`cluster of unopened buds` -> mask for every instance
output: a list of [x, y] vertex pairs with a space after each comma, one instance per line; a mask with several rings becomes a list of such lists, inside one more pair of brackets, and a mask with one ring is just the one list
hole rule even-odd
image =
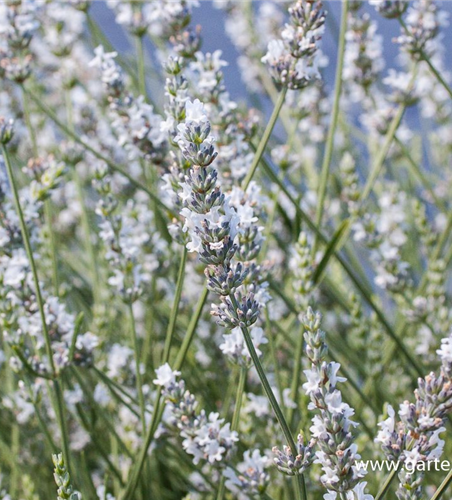
[[294, 475], [303, 474], [313, 463], [316, 457], [314, 449], [316, 444], [316, 439], [311, 439], [307, 445], [301, 432], [298, 436], [296, 445], [297, 449], [297, 454], [295, 457], [291, 449], [288, 445], [283, 447], [283, 451], [279, 451], [278, 447], [273, 447], [272, 451], [275, 455], [274, 461], [279, 471], [288, 475]]

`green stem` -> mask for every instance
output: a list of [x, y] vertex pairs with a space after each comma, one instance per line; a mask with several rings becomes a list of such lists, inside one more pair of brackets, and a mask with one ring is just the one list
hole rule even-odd
[[146, 89], [145, 70], [144, 47], [144, 43], [143, 36], [136, 36], [136, 45], [137, 63], [138, 75], [139, 89], [139, 93], [146, 98]]
[[[239, 425], [240, 419], [240, 415], [244, 392], [248, 368], [244, 365], [240, 367], [240, 372], [239, 381], [236, 394], [236, 402], [232, 419], [231, 427], [231, 431], [237, 431]], [[226, 476], [222, 475], [220, 481], [218, 492], [216, 499], [219, 500], [223, 500], [225, 491], [225, 477]]]
[[29, 102], [27, 94], [23, 86], [21, 86], [23, 107], [25, 122], [29, 133], [34, 157], [38, 159], [38, 148], [37, 143], [36, 136], [31, 120], [31, 116]]
[[[160, 404], [162, 394], [161, 387], [159, 387], [154, 405], [150, 426], [149, 426], [143, 447], [141, 448], [139, 456], [135, 466], [132, 470], [130, 475], [130, 479], [126, 487], [122, 500], [130, 499], [134, 496], [147, 455], [148, 449], [152, 441], [159, 422], [163, 413], [163, 408]], [[187, 249], [184, 245], [180, 263], [174, 299], [169, 323], [167, 329], [162, 364], [164, 364], [168, 361], [176, 322], [183, 285], [185, 273], [185, 268], [187, 257]]]
[[231, 428], [233, 431], [237, 431], [239, 426], [241, 409], [245, 387], [248, 370], [246, 366], [241, 366], [239, 379], [239, 383], [237, 389], [236, 398], [236, 402], [232, 419]]
[[[44, 309], [44, 303], [41, 292], [37, 270], [29, 237], [28, 231], [21, 206], [17, 187], [13, 173], [8, 151], [5, 145], [1, 144], [2, 152], [4, 159], [16, 209], [19, 219], [22, 237], [32, 273], [38, 307], [41, 321], [46, 351], [50, 368], [55, 379], [58, 376], [53, 357], [50, 335], [48, 329]], [[69, 470], [70, 457], [69, 450], [69, 442], [67, 434], [66, 423], [64, 415], [64, 401], [62, 391], [58, 380], [53, 381], [56, 398], [57, 416], [59, 422], [65, 456]]]
[[[397, 462], [395, 469], [393, 469], [386, 479], [380, 490], [377, 495], [376, 494], [375, 500], [382, 500], [387, 492], [391, 484], [399, 470], [401, 463]], [[409, 451], [412, 449], [416, 442], [416, 439], [411, 439], [407, 446], [406, 445], [406, 450]]]
[[244, 180], [242, 186], [243, 191], [246, 191], [254, 175], [260, 161], [262, 157], [275, 125], [284, 102], [287, 91], [287, 87], [283, 87], [280, 93], [266, 128], [259, 144], [249, 171]]
[[[385, 136], [383, 143], [380, 148], [369, 175], [359, 200], [360, 206], [362, 206], [372, 190], [375, 182], [380, 173], [390, 148], [394, 140], [395, 135], [403, 117], [406, 108], [406, 104], [401, 104], [398, 109], [391, 122], [388, 130]], [[413, 75], [409, 88], [411, 88], [414, 82], [415, 75]]]
[[129, 304], [128, 307], [129, 311], [130, 325], [133, 346], [134, 352], [135, 363], [136, 377], [136, 387], [138, 398], [140, 410], [142, 428], [143, 436], [146, 431], [145, 408], [145, 402], [143, 392], [143, 385], [140, 367], [140, 350], [139, 348], [135, 321], [132, 304]]
[[[296, 445], [292, 436], [289, 426], [277, 401], [255, 349], [251, 336], [247, 327], [240, 327], [246, 344], [252, 360], [258, 374], [259, 378], [277, 419], [284, 434], [286, 440], [294, 456], [298, 454]], [[300, 475], [300, 481], [299, 485], [302, 490], [302, 496], [303, 500], [306, 500], [304, 485], [304, 479], [303, 475]], [[240, 309], [235, 296], [236, 295], [232, 294], [229, 296], [235, 310]]]
[[[321, 227], [326, 192], [330, 168], [334, 145], [334, 138], [337, 126], [339, 113], [340, 100], [342, 88], [342, 77], [344, 61], [349, 1], [347, 0], [342, 0], [342, 4], [341, 25], [340, 29], [335, 81], [335, 90], [331, 120], [327, 138], [320, 177], [318, 192], [318, 200], [316, 214], [316, 226]], [[316, 252], [318, 241], [316, 237], [313, 246], [313, 255]]]
[[47, 227], [51, 257], [52, 259], [52, 280], [55, 296], [59, 298], [59, 283], [58, 262], [56, 246], [55, 235], [52, 228], [52, 212], [51, 199], [44, 200], [44, 215]]
[[[295, 365], [292, 380], [291, 388], [290, 397], [292, 401], [297, 401], [300, 381], [301, 366], [301, 362], [303, 353], [303, 345], [304, 341], [303, 336], [303, 328], [299, 333], [296, 345], [295, 356]], [[293, 426], [294, 414], [294, 408], [290, 407], [288, 411], [287, 419], [291, 427]]]
[[395, 135], [394, 140], [400, 148], [407, 160], [415, 177], [417, 177], [421, 184], [428, 192], [437, 206], [439, 208], [445, 212], [447, 212], [447, 207], [444, 202], [445, 201], [439, 199], [435, 193], [432, 184], [428, 178], [411, 155], [411, 154], [407, 147]]
[[174, 364], [174, 369], [179, 371], [184, 362], [189, 348], [195, 333], [197, 325], [201, 316], [209, 291], [205, 287], [200, 297], [194, 313], [191, 319], [182, 343], [180, 347], [176, 358]]
[[28, 231], [21, 206], [17, 187], [13, 173], [8, 151], [6, 147], [2, 144], [2, 151], [12, 192], [17, 213], [18, 213], [21, 232], [25, 248], [31, 269], [35, 288], [36, 298], [40, 315], [47, 355], [49, 359], [50, 367], [53, 375], [56, 376], [56, 370], [52, 354], [51, 341], [47, 326], [44, 309], [44, 302], [42, 296], [34, 258], [29, 237]]
[[426, 62], [432, 72], [440, 83], [448, 93], [451, 98], [452, 96], [452, 90], [445, 80], [427, 56], [423, 55], [422, 60]]
[[[56, 251], [55, 237], [52, 228], [52, 213], [50, 200], [45, 200], [44, 205], [44, 216], [48, 232], [52, 262], [52, 275], [54, 290], [57, 298], [59, 295], [58, 265], [58, 261]], [[23, 86], [21, 85], [24, 116], [32, 147], [34, 158], [38, 158], [39, 155], [36, 134], [31, 121], [31, 114], [28, 96]]]
[[56, 448], [48, 427], [43, 418], [39, 409], [38, 404], [35, 398], [31, 384], [29, 379], [26, 375], [25, 379], [25, 383], [27, 387], [29, 393], [30, 399], [33, 405], [41, 430], [47, 441], [49, 445], [51, 450], [55, 450]]
[[75, 133], [70, 130], [45, 103], [26, 88], [25, 91], [42, 111], [69, 137], [79, 144], [97, 158], [103, 161], [113, 170], [119, 173], [128, 179], [131, 184], [137, 188], [147, 193], [149, 197], [153, 200], [169, 215], [173, 217], [177, 217], [176, 213], [162, 202], [159, 197], [139, 181], [133, 178], [126, 170], [103, 154], [95, 149], [82, 139]]
[[[20, 452], [20, 434], [18, 422], [14, 421], [11, 430], [11, 452], [13, 456], [18, 457]], [[17, 494], [20, 487], [20, 481], [21, 473], [19, 467], [15, 467], [11, 469], [10, 478], [10, 486], [9, 491], [12, 498], [15, 498]]]
[[63, 392], [62, 388], [58, 379], [53, 381], [54, 387], [54, 391], [56, 395], [57, 416], [59, 424], [61, 435], [65, 459], [67, 466], [68, 471], [70, 471], [70, 464], [71, 458], [69, 442], [69, 438], [67, 430], [66, 420], [66, 414], [64, 404], [64, 399]]
[[397, 465], [395, 470], [391, 471], [391, 472], [386, 479], [378, 493], [375, 498], [375, 500], [382, 500], [387, 492], [392, 482], [396, 476], [398, 471], [398, 465]]
[[183, 286], [185, 274], [185, 269], [187, 258], [187, 249], [185, 245], [183, 247], [181, 259], [180, 263], [179, 268], [173, 305], [167, 330], [164, 348], [163, 357], [163, 364], [169, 360], [170, 351], [174, 334], [175, 328]]
[[430, 500], [439, 500], [445, 492], [452, 481], [452, 470], [451, 470], [441, 484], [438, 489], [433, 496], [432, 496]]
[[129, 480], [121, 500], [132, 499], [134, 496], [145, 461], [147, 457], [149, 447], [152, 441], [159, 422], [163, 414], [163, 409], [160, 405], [162, 395], [161, 388], [158, 389], [154, 405], [154, 409], [144, 444], [140, 451], [135, 467], [131, 471]]
[[[77, 194], [81, 209], [81, 221], [84, 234], [84, 241], [89, 259], [91, 269], [94, 304], [98, 304], [100, 300], [100, 291], [99, 278], [97, 266], [95, 250], [91, 236], [89, 217], [88, 210], [85, 201], [82, 182], [77, 170], [77, 165], [73, 165], [73, 177], [77, 190]], [[70, 91], [66, 90], [65, 94], [68, 125], [70, 130], [74, 133], [75, 130], [73, 116], [73, 106]]]
[[283, 386], [276, 353], [275, 339], [273, 333], [272, 328], [272, 324], [268, 312], [268, 308], [265, 308], [265, 325], [267, 337], [268, 337], [270, 353], [272, 359], [275, 372], [275, 378], [278, 391], [283, 411], [285, 410], [283, 390]]
[[129, 457], [132, 458], [132, 454], [130, 451], [121, 439], [118, 434], [113, 423], [110, 420], [108, 413], [104, 409], [99, 407], [98, 403], [96, 402], [92, 393], [93, 392], [91, 388], [85, 381], [79, 372], [79, 368], [72, 367], [71, 371], [73, 375], [74, 375], [83, 391], [84, 396], [86, 396], [90, 405], [97, 416], [104, 421], [106, 426], [114, 438], [116, 442], [121, 448], [124, 453]]

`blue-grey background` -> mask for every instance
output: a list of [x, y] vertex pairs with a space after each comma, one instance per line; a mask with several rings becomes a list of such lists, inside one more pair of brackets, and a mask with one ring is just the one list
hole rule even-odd
[[[240, 77], [239, 71], [235, 62], [238, 54], [224, 30], [224, 12], [214, 7], [211, 1], [203, 0], [198, 8], [193, 9], [193, 25], [202, 25], [203, 51], [209, 52], [219, 49], [223, 50], [223, 58], [229, 62], [229, 67], [224, 71], [226, 84], [229, 92], [234, 99], [246, 99], [246, 91]], [[330, 63], [324, 71], [324, 75], [327, 85], [332, 85], [334, 77], [338, 29], [340, 18], [341, 0], [323, 2], [328, 13], [326, 30], [322, 43], [322, 48], [325, 54], [329, 57]], [[113, 46], [120, 52], [126, 52], [132, 50], [126, 36], [120, 27], [115, 22], [114, 14], [103, 1], [98, 0], [93, 2], [91, 13], [107, 35]], [[398, 46], [393, 43], [392, 39], [400, 33], [398, 21], [385, 19], [378, 15], [373, 7], [367, 4], [363, 7], [374, 18], [378, 21], [379, 33], [384, 37], [384, 52], [386, 63], [386, 68], [394, 67], [398, 64], [395, 59], [398, 51]], [[444, 31], [444, 44], [446, 48], [447, 68], [452, 70], [452, 57], [447, 48], [452, 46], [452, 29], [448, 28]], [[452, 1], [437, 2], [439, 7], [449, 13], [449, 17], [452, 18]], [[148, 51], [152, 50], [150, 43], [147, 47]]]

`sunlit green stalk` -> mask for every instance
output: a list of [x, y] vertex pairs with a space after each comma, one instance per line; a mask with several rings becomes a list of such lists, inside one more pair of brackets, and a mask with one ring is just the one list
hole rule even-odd
[[[240, 419], [240, 415], [242, 404], [245, 386], [247, 374], [247, 369], [246, 365], [240, 366], [240, 371], [239, 382], [237, 387], [235, 407], [234, 409], [231, 426], [231, 431], [237, 431], [239, 425]], [[223, 500], [225, 491], [225, 476], [221, 475], [220, 484], [217, 495], [216, 500]]]
[[252, 164], [242, 184], [242, 189], [246, 191], [253, 177], [261, 159], [265, 151], [266, 147], [278, 118], [279, 114], [284, 103], [287, 91], [287, 87], [283, 87], [280, 93], [277, 101], [275, 105], [269, 121], [262, 137], [257, 148]]
[[[282, 430], [286, 440], [294, 456], [298, 454], [296, 445], [293, 438], [288, 424], [273, 392], [259, 358], [257, 354], [249, 331], [247, 327], [240, 327], [246, 344], [252, 360], [257, 372], [262, 385], [273, 410]], [[298, 486], [301, 491], [301, 499], [306, 500], [306, 494], [303, 474], [299, 476]], [[235, 310], [239, 310], [239, 305], [234, 294], [230, 294], [230, 299]]]
[[[163, 413], [163, 408], [161, 405], [161, 397], [162, 395], [161, 388], [159, 387], [154, 405], [151, 421], [146, 436], [145, 441], [142, 447], [137, 461], [135, 466], [131, 471], [129, 483], [127, 485], [122, 500], [130, 499], [134, 496], [147, 455], [148, 450], [159, 422]], [[169, 322], [167, 330], [163, 355], [162, 364], [165, 364], [169, 359], [170, 352], [179, 308], [185, 274], [185, 268], [187, 257], [187, 250], [185, 245], [183, 246], [177, 281], [175, 294]]]
[[44, 302], [41, 293], [40, 285], [30, 240], [21, 205], [17, 187], [13, 173], [8, 151], [6, 147], [2, 144], [1, 148], [7, 171], [7, 173], [16, 209], [19, 219], [22, 237], [32, 273], [39, 313], [40, 315], [46, 351], [51, 371], [54, 378], [53, 382], [56, 399], [56, 413], [60, 428], [63, 444], [63, 448], [69, 468], [70, 457], [69, 448], [69, 444], [64, 413], [64, 401], [62, 392], [59, 381], [56, 379], [57, 373], [54, 361], [50, 337], [46, 321], [44, 306]]
[[[77, 166], [73, 164], [73, 177], [77, 190], [77, 194], [81, 209], [81, 217], [82, 227], [84, 234], [84, 241], [89, 259], [91, 269], [94, 303], [95, 304], [99, 303], [100, 299], [100, 293], [99, 276], [95, 251], [91, 236], [91, 233], [88, 210], [85, 201], [82, 182], [77, 170]], [[66, 90], [65, 95], [68, 126], [70, 130], [74, 133], [73, 106], [71, 96], [69, 90]]]
[[145, 402], [143, 392], [143, 385], [141, 372], [140, 365], [140, 350], [139, 348], [135, 321], [132, 304], [129, 304], [128, 307], [131, 334], [133, 346], [135, 362], [136, 380], [136, 386], [140, 410], [142, 429], [143, 435], [146, 431], [145, 406]]
[[164, 348], [163, 357], [163, 364], [169, 360], [170, 351], [174, 335], [175, 327], [177, 319], [182, 292], [185, 275], [185, 269], [187, 258], [187, 249], [184, 244], [182, 251], [181, 260], [180, 262], [173, 305], [167, 330]]
[[445, 212], [447, 211], [447, 207], [443, 201], [438, 198], [433, 188], [432, 184], [425, 173], [423, 171], [418, 164], [413, 158], [409, 150], [397, 136], [395, 136], [395, 140], [398, 146], [399, 146], [408, 162], [415, 177], [417, 177], [421, 184], [428, 192], [432, 198], [432, 199], [438, 208]]
[[[301, 368], [301, 364], [303, 352], [304, 339], [303, 338], [303, 328], [298, 333], [295, 352], [295, 363], [294, 370], [292, 376], [292, 381], [290, 395], [291, 400], [296, 402], [298, 400], [298, 396], [300, 380]], [[294, 414], [294, 408], [290, 407], [288, 411], [287, 418], [288, 422], [291, 427], [293, 426]]]
[[283, 387], [276, 351], [275, 340], [272, 329], [272, 325], [267, 308], [266, 307], [264, 312], [265, 318], [265, 323], [267, 338], [268, 338], [270, 354], [272, 359], [275, 372], [275, 378], [282, 409], [285, 411], [285, 407], [283, 393]]
[[[396, 466], [387, 477], [381, 488], [378, 492], [379, 493], [375, 496], [375, 500], [382, 500], [385, 496], [388, 491], [391, 484], [400, 469], [401, 462], [397, 462]], [[409, 452], [413, 447], [416, 441], [415, 439], [411, 439], [411, 440], [405, 449]]]
[[48, 241], [49, 243], [52, 262], [52, 282], [54, 290], [55, 296], [59, 298], [59, 281], [58, 262], [56, 246], [56, 240], [54, 232], [52, 226], [52, 210], [51, 199], [44, 200], [44, 214], [48, 231]]
[[435, 493], [431, 498], [430, 500], [439, 500], [443, 495], [446, 491], [449, 485], [451, 484], [452, 480], [452, 471], [451, 469]]
[[209, 292], [206, 286], [199, 299], [195, 310], [192, 316], [185, 335], [176, 357], [173, 369], [180, 370], [185, 360], [188, 351], [192, 341], [207, 298]]
[[144, 41], [143, 36], [135, 36], [136, 42], [137, 66], [138, 71], [139, 91], [140, 94], [146, 97], [146, 88], [145, 69], [144, 46]]
[[[334, 145], [334, 139], [338, 121], [341, 92], [342, 90], [342, 77], [344, 62], [349, 0], [342, 0], [341, 28], [340, 29], [336, 68], [335, 85], [335, 89], [331, 119], [326, 142], [318, 190], [318, 195], [316, 215], [316, 226], [321, 227], [323, 213], [324, 211], [325, 198], [330, 168]], [[318, 243], [318, 239], [316, 236], [312, 250], [315, 255]]]
[[[55, 237], [52, 226], [52, 215], [51, 200], [44, 200], [44, 215], [48, 233], [49, 244], [52, 263], [52, 279], [54, 288], [54, 292], [57, 297], [59, 296], [58, 260], [57, 257]], [[25, 121], [30, 138], [34, 158], [37, 159], [39, 154], [35, 131], [32, 123], [28, 96], [23, 86], [21, 86], [23, 107]]]
[[47, 441], [48, 445], [49, 445], [51, 450], [57, 450], [52, 437], [49, 431], [48, 425], [45, 422], [43, 418], [39, 408], [28, 376], [24, 376], [25, 384], [27, 388], [29, 395], [31, 401], [33, 405], [35, 413], [37, 417], [40, 428]]

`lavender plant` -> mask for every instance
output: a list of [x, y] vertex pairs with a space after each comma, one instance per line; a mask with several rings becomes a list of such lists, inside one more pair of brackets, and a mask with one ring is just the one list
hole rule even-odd
[[[452, 348], [450, 300], [452, 209], [451, 205], [452, 75], [447, 45], [449, 7], [429, 0], [324, 3], [319, 0], [298, 0], [293, 3], [178, 0], [114, 0], [95, 4], [89, 0], [5, 0], [0, 6], [0, 497], [5, 499], [196, 500], [322, 500], [436, 500], [448, 498], [452, 474], [446, 463], [452, 447], [448, 434], [452, 404]], [[205, 29], [197, 23], [208, 16], [215, 20]], [[105, 31], [106, 12], [116, 23]], [[391, 42], [386, 30], [399, 31]], [[231, 57], [226, 36], [236, 49]], [[387, 42], [397, 57], [387, 55]]]

